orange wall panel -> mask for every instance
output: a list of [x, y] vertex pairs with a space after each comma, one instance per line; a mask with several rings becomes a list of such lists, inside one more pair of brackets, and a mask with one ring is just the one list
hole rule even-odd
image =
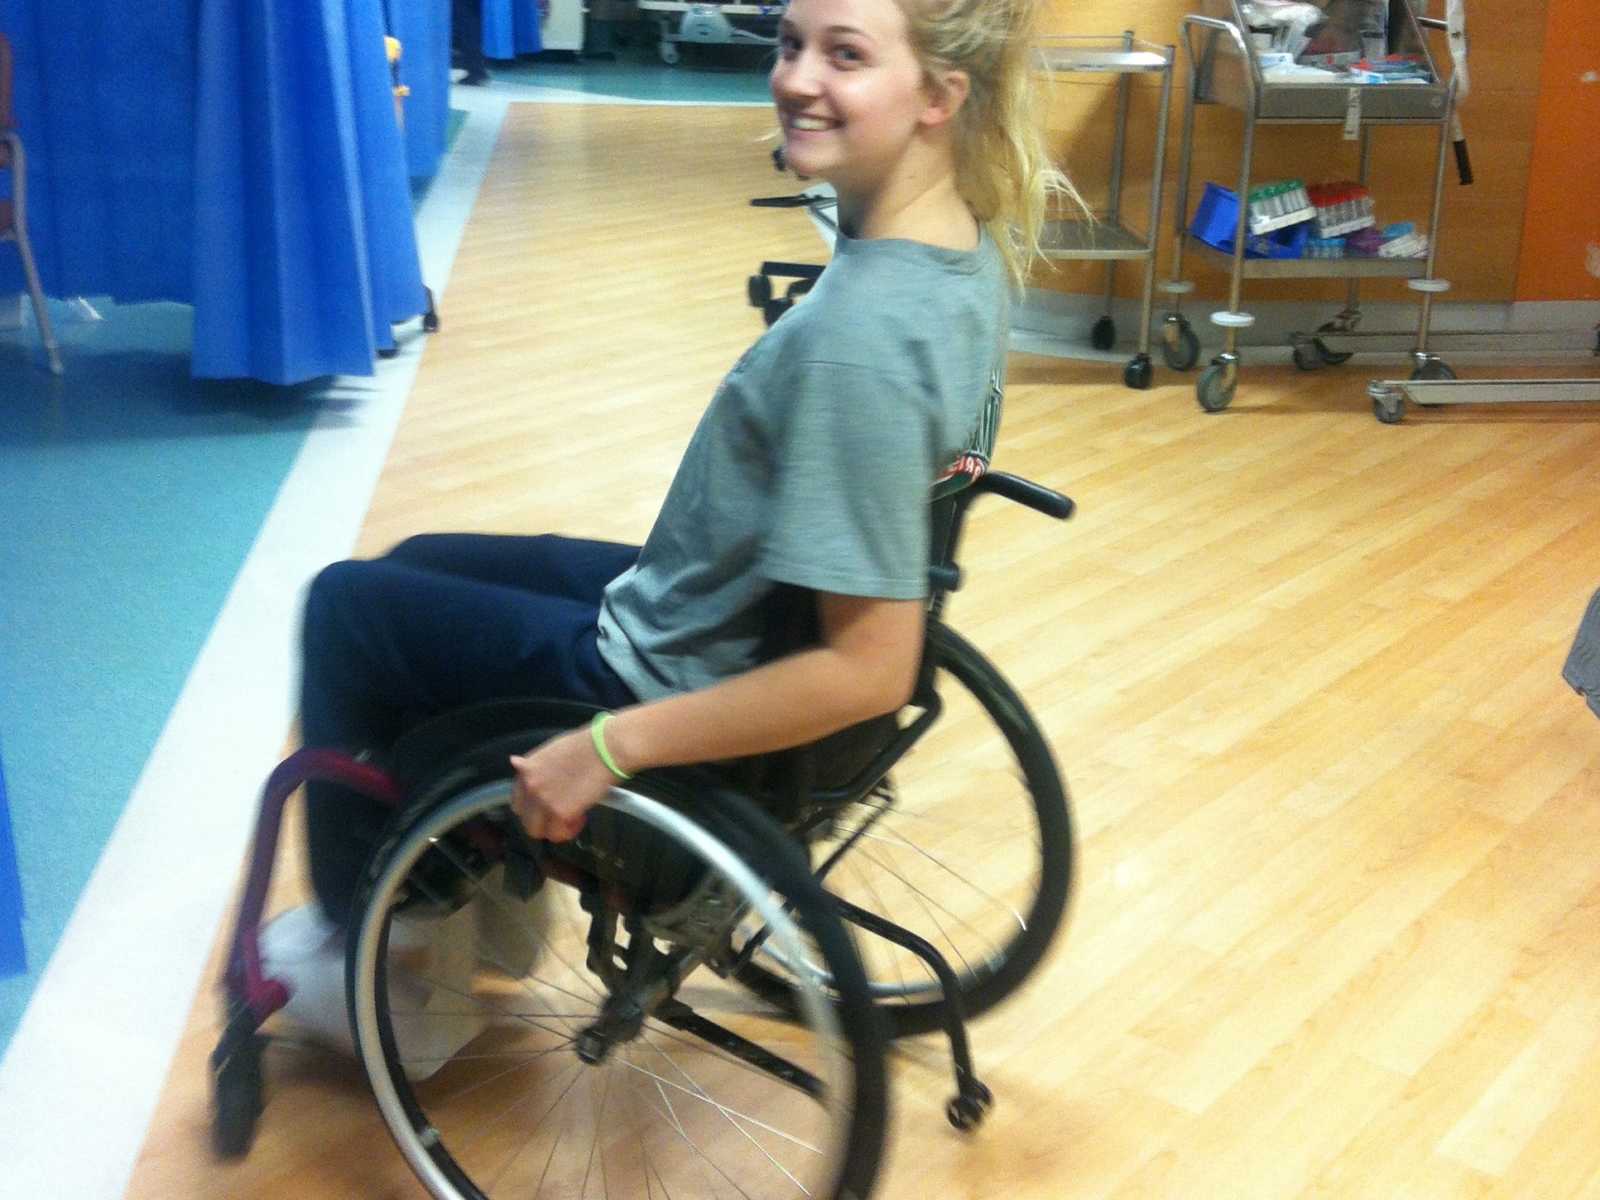
[[1550, 0], [1536, 128], [1516, 289], [1518, 301], [1571, 301], [1600, 300], [1600, 14], [1594, 0]]

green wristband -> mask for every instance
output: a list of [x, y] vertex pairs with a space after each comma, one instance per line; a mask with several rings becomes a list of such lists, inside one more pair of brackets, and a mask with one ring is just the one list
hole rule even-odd
[[618, 781], [629, 781], [633, 776], [619, 767], [613, 759], [606, 746], [603, 732], [605, 724], [611, 720], [613, 715], [607, 711], [596, 714], [590, 725], [591, 739], [596, 752], [601, 761]]

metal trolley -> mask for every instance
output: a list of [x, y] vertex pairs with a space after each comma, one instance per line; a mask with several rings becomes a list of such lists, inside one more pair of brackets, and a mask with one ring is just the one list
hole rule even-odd
[[[1129, 30], [1120, 35], [1043, 37], [1035, 53], [1035, 66], [1050, 74], [1094, 73], [1119, 75], [1107, 211], [1089, 218], [1048, 221], [1041, 237], [1042, 249], [1050, 259], [1104, 261], [1106, 265], [1105, 310], [1090, 332], [1092, 345], [1105, 351], [1114, 345], [1117, 336], [1111, 312], [1117, 264], [1126, 260], [1144, 263], [1140, 332], [1137, 352], [1124, 369], [1124, 381], [1130, 388], [1147, 389], [1152, 381], [1150, 339], [1155, 263], [1160, 229], [1166, 134], [1175, 48], [1139, 41]], [[1127, 228], [1122, 211], [1122, 183], [1132, 76], [1157, 73], [1161, 79], [1147, 233], [1141, 236]]]
[[[1348, 335], [1359, 320], [1359, 280], [1371, 277], [1403, 278], [1420, 297], [1412, 379], [1451, 379], [1454, 372], [1427, 347], [1433, 298], [1451, 286], [1435, 276], [1446, 157], [1456, 93], [1455, 78], [1442, 81], [1408, 0], [1391, 0], [1393, 51], [1420, 56], [1429, 71], [1430, 83], [1354, 85], [1338, 82], [1274, 82], [1266, 80], [1238, 0], [1202, 0], [1207, 13], [1184, 16], [1181, 31], [1191, 73], [1185, 99], [1176, 210], [1177, 233], [1171, 282], [1164, 287], [1173, 297], [1173, 307], [1163, 324], [1163, 356], [1173, 369], [1189, 369], [1199, 360], [1199, 342], [1180, 310], [1182, 296], [1194, 288], [1181, 277], [1185, 250], [1191, 248], [1230, 264], [1229, 306], [1210, 317], [1224, 332], [1224, 347], [1197, 380], [1197, 401], [1208, 413], [1225, 409], [1234, 397], [1238, 376], [1237, 333], [1255, 320], [1240, 308], [1242, 280], [1264, 278], [1348, 278], [1347, 307], [1317, 334]], [[1247, 206], [1256, 126], [1261, 125], [1343, 125], [1347, 138], [1360, 140], [1359, 182], [1369, 182], [1374, 126], [1430, 125], [1438, 128], [1427, 254], [1422, 258], [1351, 257], [1331, 259], [1246, 257]], [[1241, 111], [1244, 126], [1236, 195], [1240, 198], [1231, 254], [1221, 253], [1189, 234], [1185, 226], [1197, 104], [1218, 104]], [[1346, 361], [1350, 353], [1331, 350], [1320, 336], [1294, 338], [1295, 361], [1305, 368]]]

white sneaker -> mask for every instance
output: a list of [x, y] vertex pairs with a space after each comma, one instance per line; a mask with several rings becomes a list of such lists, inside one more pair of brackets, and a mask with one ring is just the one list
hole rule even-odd
[[[476, 960], [473, 944], [473, 905], [468, 905], [445, 917], [397, 915], [390, 932], [390, 1009], [395, 1039], [406, 1075], [413, 1083], [428, 1079], [489, 1025], [486, 1013], [474, 1005], [471, 983]], [[356, 1053], [345, 997], [345, 947], [343, 933], [328, 921], [315, 904], [284, 912], [262, 930], [260, 941], [264, 974], [282, 981], [290, 994], [281, 1016], [314, 1040], [355, 1058]]]

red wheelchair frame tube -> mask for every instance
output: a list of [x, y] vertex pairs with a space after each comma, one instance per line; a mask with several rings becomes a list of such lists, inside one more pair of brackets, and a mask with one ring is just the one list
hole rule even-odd
[[251, 854], [250, 865], [231, 944], [227, 980], [231, 995], [250, 1006], [259, 1022], [288, 1003], [288, 990], [281, 981], [263, 977], [259, 946], [259, 928], [275, 859], [284, 806], [292, 794], [307, 781], [330, 782], [396, 807], [404, 797], [399, 783], [385, 770], [340, 751], [308, 748], [293, 753], [272, 772], [263, 790]]

